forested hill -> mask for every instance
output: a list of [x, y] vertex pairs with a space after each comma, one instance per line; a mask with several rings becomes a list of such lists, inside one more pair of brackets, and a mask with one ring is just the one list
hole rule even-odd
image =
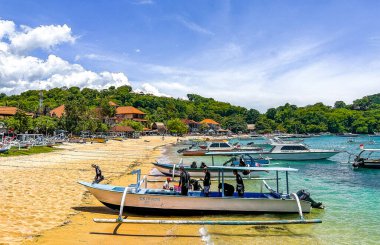
[[[232, 105], [228, 103], [216, 101], [211, 98], [207, 98], [194, 94], [187, 94], [187, 100], [165, 97], [159, 97], [147, 94], [133, 93], [131, 86], [122, 86], [117, 88], [113, 87], [99, 91], [95, 89], [74, 87], [68, 88], [64, 87], [43, 91], [44, 107], [42, 114], [47, 114], [49, 110], [53, 109], [63, 103], [78, 113], [78, 118], [87, 122], [93, 119], [89, 112], [95, 108], [100, 107], [107, 110], [108, 101], [112, 101], [120, 106], [131, 105], [147, 113], [147, 119], [151, 122], [166, 122], [172, 118], [189, 119], [200, 121], [206, 118], [210, 118], [221, 123], [223, 127], [236, 131], [244, 131], [248, 124], [256, 124], [257, 132], [263, 133], [277, 131], [293, 133], [311, 133], [326, 132], [339, 133], [343, 132], [364, 133], [371, 133], [380, 131], [380, 94], [371, 95], [355, 100], [353, 104], [347, 105], [342, 101], [337, 101], [333, 107], [319, 103], [303, 107], [287, 104], [274, 108], [268, 109], [266, 113], [261, 114], [256, 110]], [[30, 90], [17, 95], [8, 96], [0, 93], [0, 106], [15, 106], [27, 112], [37, 113], [39, 106], [39, 90]], [[90, 128], [96, 131], [96, 126]], [[102, 130], [106, 126], [102, 125]]]

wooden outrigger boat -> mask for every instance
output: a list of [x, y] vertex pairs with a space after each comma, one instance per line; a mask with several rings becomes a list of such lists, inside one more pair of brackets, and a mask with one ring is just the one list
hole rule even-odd
[[[250, 155], [237, 151], [234, 152], [230, 152], [226, 155], [220, 152], [212, 152], [206, 153], [206, 156], [211, 156], [211, 165], [213, 166], [215, 165], [214, 156], [232, 156], [230, 160], [226, 161], [223, 165], [239, 166], [239, 159], [243, 159], [247, 167], [257, 167], [270, 164], [270, 158], [254, 158]], [[189, 165], [185, 165], [181, 163], [177, 164], [165, 163], [153, 162], [155, 168], [163, 174], [169, 176], [179, 176], [180, 174], [179, 167], [182, 165], [190, 175], [192, 177], [204, 177], [203, 169], [201, 166], [193, 168]], [[208, 169], [212, 173], [218, 173], [219, 169]], [[230, 177], [233, 176], [233, 172], [226, 172], [225, 174]], [[243, 171], [243, 175], [248, 175], [249, 171]], [[248, 176], [251, 177], [253, 176]]]
[[376, 158], [371, 157], [372, 155], [373, 154], [377, 152], [378, 154], [380, 151], [380, 149], [365, 149], [363, 148], [360, 153], [356, 156], [354, 160], [353, 167], [358, 168], [365, 168], [380, 169], [380, 156], [379, 156]]
[[[153, 189], [147, 187], [146, 175], [140, 180], [140, 170], [136, 170], [131, 173], [137, 173], [137, 182], [126, 187], [98, 184], [94, 184], [80, 181], [79, 183], [86, 187], [98, 200], [106, 206], [111, 208], [120, 210], [119, 219], [96, 219], [95, 222], [110, 223], [144, 223], [142, 220], [138, 221], [128, 220], [122, 218], [123, 211], [146, 214], [151, 213], [161, 215], [187, 215], [210, 214], [239, 213], [299, 213], [301, 219], [297, 220], [290, 220], [270, 221], [266, 224], [296, 224], [321, 223], [322, 221], [318, 219], [312, 220], [303, 220], [303, 213], [308, 213], [312, 210], [311, 202], [299, 199], [298, 195], [294, 193], [289, 193], [288, 172], [298, 171], [297, 169], [289, 168], [249, 168], [250, 171], [270, 171], [276, 173], [276, 190], [269, 187], [264, 180], [263, 185], [267, 188], [267, 192], [248, 192], [244, 193], [244, 197], [238, 197], [236, 193], [232, 196], [225, 196], [224, 189], [224, 179], [225, 173], [235, 169], [241, 171], [248, 168], [234, 167], [210, 166], [209, 169], [219, 169], [218, 182], [222, 188], [217, 191], [210, 192], [210, 197], [205, 197], [202, 191], [189, 191], [188, 195], [184, 196], [175, 190]], [[213, 222], [207, 221], [194, 221], [189, 223], [182, 221], [169, 221], [147, 220], [145, 223], [175, 224], [209, 224], [232, 225], [236, 224], [244, 225], [244, 223], [231, 221], [217, 221]], [[285, 172], [286, 180], [286, 193], [279, 193], [279, 172]], [[247, 221], [246, 225], [263, 224], [257, 221]]]

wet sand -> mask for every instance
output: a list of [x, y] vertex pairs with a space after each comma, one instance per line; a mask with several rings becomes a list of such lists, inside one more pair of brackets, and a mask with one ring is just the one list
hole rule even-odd
[[[136, 177], [128, 174], [133, 167], [140, 166], [144, 174], [148, 173], [152, 166], [150, 163], [159, 157], [161, 153], [160, 146], [177, 141], [175, 137], [167, 137], [163, 140], [159, 137], [145, 137], [140, 139], [129, 139], [122, 142], [110, 141], [105, 144], [66, 144], [59, 146], [62, 150], [50, 153], [16, 157], [2, 158], [0, 165], [2, 176], [0, 180], [1, 195], [0, 216], [0, 244], [17, 244], [22, 242], [31, 243], [56, 243], [64, 244], [118, 242], [123, 243], [127, 241], [126, 234], [136, 234], [136, 236], [128, 236], [128, 241], [141, 241], [139, 234], [149, 231], [147, 238], [151, 241], [158, 242], [166, 242], [182, 232], [177, 229], [166, 226], [161, 229], [156, 226], [123, 226], [119, 229], [122, 236], [111, 236], [115, 225], [94, 224], [92, 218], [97, 217], [102, 218], [115, 216], [115, 212], [105, 207], [92, 196], [87, 193], [84, 187], [77, 184], [78, 180], [92, 181], [95, 172], [91, 167], [92, 162], [99, 164], [106, 178], [104, 183], [130, 184]], [[195, 237], [186, 233], [182, 234], [195, 242], [200, 240], [198, 233]]]

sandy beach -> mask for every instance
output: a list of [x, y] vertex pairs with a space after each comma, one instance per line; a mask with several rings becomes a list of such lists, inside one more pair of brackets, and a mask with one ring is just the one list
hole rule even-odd
[[66, 144], [59, 146], [61, 150], [50, 153], [16, 157], [2, 158], [0, 165], [2, 176], [0, 183], [1, 192], [0, 221], [0, 244], [36, 243], [73, 244], [85, 243], [98, 244], [108, 242], [116, 243], [137, 242], [145, 242], [166, 243], [178, 236], [182, 236], [186, 241], [193, 243], [200, 242], [199, 233], [197, 228], [179, 230], [178, 227], [143, 225], [145, 226], [121, 226], [118, 233], [123, 235], [111, 236], [116, 225], [94, 224], [92, 218], [114, 217], [116, 213], [105, 207], [92, 196], [85, 192], [85, 188], [77, 184], [78, 180], [92, 181], [95, 172], [91, 167], [91, 163], [99, 164], [106, 178], [104, 183], [127, 184], [135, 180], [135, 176], [128, 174], [132, 168], [138, 166], [142, 169], [142, 173], [147, 174], [151, 168], [151, 162], [160, 156], [163, 145], [175, 142], [177, 138], [171, 137], [146, 137], [139, 139], [129, 139], [122, 142], [114, 141], [109, 141], [105, 144]]

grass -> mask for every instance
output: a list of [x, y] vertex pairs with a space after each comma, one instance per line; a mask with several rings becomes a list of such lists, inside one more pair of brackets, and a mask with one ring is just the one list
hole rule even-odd
[[60, 150], [58, 149], [53, 147], [43, 146], [35, 146], [25, 149], [21, 148], [20, 150], [16, 147], [12, 147], [8, 152], [4, 153], [0, 153], [0, 157], [23, 156], [21, 155], [31, 155], [36, 154], [54, 152], [52, 151]]

